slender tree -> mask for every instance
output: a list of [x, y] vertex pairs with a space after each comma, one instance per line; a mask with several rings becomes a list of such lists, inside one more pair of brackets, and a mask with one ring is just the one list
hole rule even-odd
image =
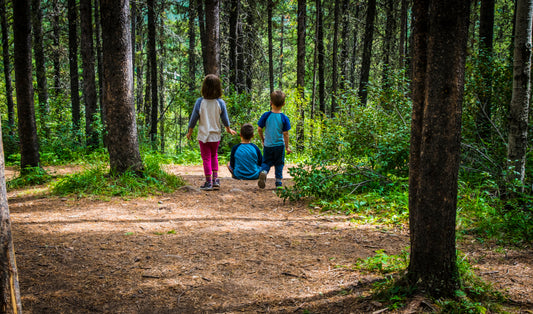
[[196, 8], [197, 8], [198, 19], [200, 38], [201, 44], [202, 60], [204, 75], [207, 75], [207, 41], [206, 26], [204, 6], [204, 1], [200, 0], [196, 0], [197, 4]]
[[367, 11], [365, 27], [364, 43], [362, 60], [361, 73], [358, 95], [360, 99], [362, 105], [366, 105], [367, 101], [368, 93], [368, 86], [370, 74], [370, 69], [372, 53], [372, 48], [374, 29], [374, 23], [376, 11], [376, 0], [369, 0], [367, 4]]
[[280, 46], [279, 67], [279, 78], [278, 83], [280, 91], [282, 88], [283, 90], [283, 75], [284, 67], [283, 69], [284, 61], [284, 51], [283, 47], [284, 39], [284, 24], [285, 16], [281, 14], [280, 33]]
[[196, 43], [196, 38], [195, 21], [196, 15], [195, 10], [196, 0], [189, 0], [189, 6], [188, 10], [189, 24], [188, 31], [189, 43], [188, 62], [189, 78], [188, 82], [189, 86], [189, 92], [195, 91], [196, 87], [196, 55], [195, 51]]
[[494, 18], [495, 0], [481, 0], [479, 31], [479, 57], [478, 68], [480, 75], [480, 80], [478, 84], [477, 94], [479, 101], [479, 108], [476, 117], [476, 121], [477, 131], [480, 139], [486, 143], [490, 142], [492, 111], [491, 96], [492, 98], [492, 62]]
[[240, 4], [240, 0], [234, 0], [228, 1], [229, 7], [229, 20], [228, 53], [229, 78], [230, 84], [234, 87], [236, 92], [239, 93], [241, 92], [241, 87], [239, 75], [239, 64], [238, 60], [239, 52], [239, 22]]
[[408, 0], [401, 0], [400, 17], [400, 27], [399, 48], [399, 52], [400, 68], [403, 68], [405, 65], [407, 36], [408, 14]]
[[220, 56], [219, 33], [219, 0], [205, 0], [205, 21], [206, 45], [205, 49], [206, 57], [206, 74], [213, 74], [220, 75]]
[[6, 92], [5, 96], [6, 98], [8, 118], [8, 126], [10, 135], [14, 135], [15, 131], [15, 106], [13, 100], [13, 90], [11, 72], [11, 66], [9, 50], [9, 34], [7, 21], [6, 14], [6, 7], [5, 0], [0, 0], [0, 21], [2, 37], [2, 48], [3, 64], [4, 76]]
[[147, 0], [148, 12], [148, 56], [150, 60], [149, 64], [150, 72], [151, 98], [150, 133], [150, 138], [153, 143], [155, 142], [157, 138], [158, 110], [159, 102], [158, 98], [159, 94], [158, 89], [158, 75], [156, 41], [156, 25], [155, 0]]
[[460, 0], [421, 0], [415, 2], [413, 10], [414, 20], [413, 94], [409, 186], [409, 219], [411, 246], [410, 263], [408, 268], [407, 279], [412, 286], [434, 297], [452, 297], [459, 285], [459, 276], [456, 262], [455, 229], [460, 148], [461, 120], [465, 62], [469, 20], [470, 1]]
[[37, 89], [41, 127], [45, 132], [46, 135], [49, 131], [47, 125], [47, 118], [49, 114], [48, 93], [47, 78], [45, 64], [45, 60], [43, 42], [42, 20], [43, 18], [40, 0], [32, 0], [32, 16], [33, 46], [35, 65], [35, 69], [37, 81]]
[[[100, 0], [95, 0], [95, 8], [94, 12], [95, 20], [96, 44], [96, 59], [97, 63], [98, 83], [98, 90], [97, 94], [100, 96], [98, 98], [102, 125], [105, 127], [106, 125], [106, 119], [103, 100], [103, 67], [102, 44], [101, 19], [100, 8]], [[105, 133], [103, 136], [104, 146], [108, 147]]]
[[79, 87], [78, 62], [78, 49], [77, 26], [78, 16], [77, 18], [76, 0], [68, 0], [68, 18], [69, 50], [69, 57], [71, 98], [72, 118], [73, 128], [76, 138], [80, 125], [80, 110]]
[[302, 150], [304, 147], [304, 122], [305, 114], [304, 107], [305, 97], [304, 93], [305, 83], [305, 54], [306, 50], [305, 41], [306, 31], [305, 33], [306, 25], [306, 0], [298, 0], [298, 4], [297, 13], [298, 17], [297, 36], [297, 82], [296, 82], [298, 92], [297, 109], [300, 118], [296, 126], [296, 145], [298, 150]]
[[274, 75], [273, 54], [273, 49], [272, 20], [273, 9], [274, 3], [273, 5], [273, 0], [268, 0], [267, 9], [268, 36], [268, 50], [269, 72], [269, 82], [270, 92], [271, 94], [274, 90]]
[[29, 0], [13, 1], [14, 57], [15, 79], [19, 131], [21, 154], [21, 174], [24, 175], [30, 173], [32, 168], [40, 167], [40, 158], [35, 116], [33, 80], [32, 75], [31, 32], [31, 12]]
[[97, 106], [97, 100], [95, 76], [95, 63], [93, 37], [92, 6], [92, 0], [80, 0], [80, 17], [81, 39], [81, 52], [83, 72], [83, 94], [85, 106], [85, 124], [86, 143], [88, 148], [94, 149], [98, 147], [98, 134], [94, 126], [96, 120]]
[[340, 17], [341, 1], [335, 1], [334, 10], [334, 31], [333, 38], [332, 61], [332, 74], [331, 95], [332, 93], [331, 102], [331, 115], [332, 117], [337, 110], [337, 104], [338, 80], [338, 55], [339, 43], [338, 45], [339, 37], [338, 35], [339, 31], [339, 21]]
[[325, 65], [324, 61], [325, 53], [324, 43], [323, 24], [323, 17], [322, 0], [316, 0], [316, 12], [317, 46], [317, 51], [318, 65], [317, 63], [318, 71], [318, 90], [319, 108], [320, 112], [324, 115], [326, 114], [325, 93], [325, 73], [324, 69]]
[[130, 170], [140, 174], [144, 169], [139, 150], [132, 85], [133, 75], [131, 55], [131, 40], [129, 10], [129, 0], [100, 0], [103, 44], [103, 74], [105, 82], [104, 95], [104, 104], [107, 120], [107, 138], [111, 173], [123, 173]]
[[512, 98], [509, 110], [509, 128], [507, 157], [508, 169], [508, 177], [509, 181], [516, 180], [523, 184], [525, 177], [525, 170], [528, 140], [527, 142], [529, 105], [531, 90], [531, 64], [533, 5], [533, 0], [518, 0], [516, 10], [516, 20], [513, 65], [513, 89]]
[[61, 93], [61, 58], [60, 35], [60, 9], [58, 0], [52, 0], [52, 11], [50, 20], [52, 28], [52, 56], [51, 56], [53, 67], [53, 95], [57, 98]]

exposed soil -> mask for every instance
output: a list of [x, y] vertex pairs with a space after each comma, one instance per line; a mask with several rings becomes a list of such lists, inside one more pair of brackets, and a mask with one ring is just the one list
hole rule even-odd
[[[306, 203], [285, 203], [275, 195], [272, 174], [268, 177], [266, 189], [259, 189], [254, 181], [232, 180], [226, 169], [221, 168], [222, 185], [219, 191], [199, 191], [196, 187], [202, 183], [202, 169], [198, 166], [169, 166], [168, 171], [182, 176], [191, 185], [171, 194], [145, 198], [126, 200], [119, 198], [103, 200], [49, 197], [45, 187], [10, 192], [8, 196], [24, 313], [361, 313], [388, 312], [385, 305], [371, 298], [372, 284], [383, 277], [376, 274], [363, 273], [352, 268], [357, 259], [373, 256], [377, 250], [383, 250], [388, 254], [398, 254], [410, 244], [407, 231], [366, 224], [354, 224], [348, 216], [328, 215], [313, 211]], [[459, 244], [480, 276], [508, 293], [516, 303], [508, 308], [513, 312], [533, 313], [533, 249], [517, 250], [493, 247], [466, 240]], [[418, 302], [411, 313], [432, 309], [423, 307], [426, 302]], [[71, 173], [71, 168], [54, 168], [57, 173]], [[5, 177], [13, 176], [13, 172], [8, 169]], [[291, 184], [289, 177], [284, 183]]]

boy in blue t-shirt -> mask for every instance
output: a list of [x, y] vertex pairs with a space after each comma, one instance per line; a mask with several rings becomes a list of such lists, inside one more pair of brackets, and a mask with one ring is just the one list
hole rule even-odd
[[247, 123], [242, 126], [240, 131], [241, 143], [233, 146], [230, 157], [230, 162], [228, 165], [228, 169], [232, 174], [232, 178], [244, 180], [253, 180], [258, 179], [262, 163], [262, 156], [258, 147], [254, 144], [250, 142], [254, 134], [254, 129], [253, 124]]
[[277, 188], [282, 188], [282, 183], [285, 152], [290, 155], [291, 151], [289, 147], [289, 131], [291, 128], [289, 118], [281, 111], [285, 103], [285, 94], [281, 91], [275, 91], [271, 93], [271, 110], [262, 115], [258, 122], [258, 132], [263, 144], [263, 157], [264, 159], [259, 176], [258, 185], [260, 188], [264, 188], [268, 172], [273, 165], [275, 168], [275, 176], [276, 180], [275, 184]]

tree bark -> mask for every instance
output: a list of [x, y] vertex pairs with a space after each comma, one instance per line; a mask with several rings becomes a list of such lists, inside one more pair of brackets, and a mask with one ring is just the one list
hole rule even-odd
[[46, 73], [43, 43], [42, 18], [41, 0], [32, 0], [33, 46], [35, 65], [35, 69], [37, 81], [37, 90], [39, 105], [39, 110], [41, 127], [46, 135], [50, 131], [48, 130], [47, 123], [49, 112], [47, 78]]
[[298, 92], [297, 109], [300, 118], [296, 125], [296, 147], [300, 152], [304, 147], [304, 122], [305, 116], [304, 107], [305, 97], [304, 99], [305, 81], [305, 56], [306, 50], [305, 41], [306, 31], [305, 33], [306, 25], [306, 0], [298, 0], [298, 11], [297, 42], [298, 42], [297, 49], [297, 88]]
[[208, 75], [207, 66], [207, 42], [206, 25], [204, 7], [204, 1], [200, 0], [196, 0], [197, 2], [198, 21], [199, 27], [200, 37], [202, 50], [202, 61], [204, 73], [204, 75]]
[[189, 74], [189, 78], [188, 82], [189, 86], [189, 92], [193, 92], [196, 88], [196, 56], [195, 51], [196, 43], [195, 18], [196, 17], [195, 10], [196, 10], [195, 6], [196, 0], [189, 0], [189, 6], [188, 10], [189, 20], [189, 27], [188, 31], [189, 41], [188, 66]]
[[318, 90], [319, 108], [320, 112], [324, 115], [326, 114], [325, 93], [325, 86], [324, 63], [325, 50], [324, 45], [323, 22], [323, 17], [322, 0], [316, 0], [317, 28], [317, 46], [318, 68]]
[[80, 108], [79, 89], [78, 66], [78, 51], [77, 28], [77, 19], [76, 0], [68, 0], [68, 15], [69, 37], [69, 55], [70, 77], [71, 96], [72, 116], [73, 129], [75, 138], [78, 138], [78, 133], [80, 126]]
[[460, 160], [460, 145], [461, 119], [464, 79], [464, 71], [468, 33], [470, 1], [458, 0], [443, 1], [437, 0], [415, 1], [413, 12], [414, 16], [414, 37], [413, 105], [411, 139], [409, 195], [411, 254], [407, 277], [411, 285], [433, 297], [451, 297], [459, 286], [459, 277], [456, 261], [455, 230], [457, 198], [457, 183]]
[[5, 0], [0, 0], [0, 20], [2, 36], [2, 49], [4, 77], [5, 81], [6, 93], [5, 98], [6, 96], [8, 119], [8, 127], [10, 135], [14, 136], [15, 132], [15, 105], [13, 99], [13, 91], [11, 71], [11, 66], [9, 50], [9, 33], [7, 21], [6, 16], [6, 7]]
[[476, 117], [476, 121], [477, 131], [480, 139], [486, 143], [490, 143], [491, 139], [491, 130], [492, 108], [491, 100], [492, 94], [492, 56], [493, 36], [494, 20], [495, 0], [482, 0], [481, 3], [479, 31], [479, 64], [478, 68], [480, 75], [480, 80], [477, 92], [479, 100], [479, 108]]
[[60, 14], [60, 10], [58, 0], [52, 0], [52, 9], [53, 11], [51, 16], [52, 36], [52, 48], [53, 46], [52, 58], [54, 78], [53, 89], [53, 96], [58, 97], [61, 93], [61, 69], [60, 58], [61, 54], [60, 41], [60, 24], [59, 20]]
[[408, 18], [408, 5], [407, 0], [401, 0], [401, 8], [400, 27], [399, 50], [399, 60], [400, 68], [404, 68], [406, 63], [405, 61], [406, 55], [407, 32]]
[[[100, 106], [101, 122], [105, 129], [107, 122], [104, 105], [103, 98], [103, 63], [102, 46], [101, 23], [100, 4], [99, 0], [95, 0], [95, 7], [96, 45], [96, 58], [97, 62], [98, 82], [98, 99]], [[104, 133], [103, 138], [104, 146], [107, 147], [107, 137]]]
[[270, 92], [271, 94], [274, 90], [274, 75], [273, 54], [273, 48], [272, 21], [273, 5], [274, 7], [273, 0], [268, 0], [267, 9], [268, 36], [268, 50], [269, 72], [269, 82]]
[[281, 91], [283, 89], [283, 85], [284, 57], [284, 51], [283, 47], [284, 41], [284, 22], [285, 18], [284, 15], [281, 15], [280, 36], [280, 47], [279, 68], [279, 76], [278, 87]]
[[206, 45], [205, 49], [206, 57], [206, 74], [211, 74], [220, 75], [220, 57], [219, 34], [219, 0], [205, 0], [205, 12], [206, 18], [205, 22], [206, 32]]
[[31, 13], [29, 0], [13, 1], [14, 49], [14, 60], [18, 119], [19, 125], [19, 132], [21, 152], [21, 174], [27, 174], [33, 168], [40, 167], [40, 159], [38, 139], [36, 128], [32, 71], [31, 38]]
[[331, 115], [332, 117], [337, 110], [337, 101], [336, 96], [337, 98], [338, 82], [338, 51], [339, 43], [338, 45], [339, 38], [338, 37], [339, 23], [340, 9], [341, 1], [335, 1], [334, 10], [334, 31], [333, 38], [332, 61], [332, 74], [331, 97]]
[[92, 6], [92, 0], [80, 0], [81, 53], [83, 68], [83, 91], [85, 106], [85, 116], [86, 124], [85, 126], [86, 142], [87, 147], [91, 150], [98, 148], [98, 134], [93, 125], [96, 120], [97, 106], [97, 99], [95, 77], [95, 63], [93, 39]]
[[367, 11], [365, 27], [364, 43], [362, 61], [361, 75], [358, 94], [360, 101], [362, 105], [366, 105], [367, 101], [368, 93], [368, 87], [371, 61], [372, 53], [372, 48], [374, 28], [374, 23], [376, 11], [376, 0], [369, 0], [367, 4]]
[[150, 60], [149, 65], [150, 71], [151, 99], [150, 134], [150, 140], [154, 143], [157, 139], [157, 127], [159, 114], [158, 113], [159, 100], [158, 99], [158, 85], [156, 39], [156, 25], [155, 2], [154, 0], [148, 0], [147, 4], [148, 8], [148, 55]]
[[239, 68], [238, 55], [239, 51], [238, 47], [239, 43], [239, 22], [240, 4], [240, 0], [233, 0], [229, 2], [229, 34], [228, 38], [229, 52], [228, 60], [229, 72], [229, 78], [230, 84], [234, 87], [236, 92], [239, 93], [241, 92], [241, 86], [239, 76]]
[[103, 73], [105, 82], [104, 95], [104, 101], [107, 119], [108, 147], [111, 173], [123, 173], [130, 170], [140, 174], [143, 170], [143, 165], [139, 150], [132, 85], [133, 77], [131, 54], [131, 35], [129, 27], [129, 0], [101, 0], [103, 51]]
[[509, 110], [509, 129], [507, 159], [508, 180], [511, 182], [516, 180], [523, 184], [525, 177], [525, 170], [527, 150], [528, 117], [531, 85], [531, 76], [532, 32], [533, 0], [518, 0], [516, 12], [516, 21], [513, 64], [513, 89], [512, 98]]
[[[0, 313], [22, 313], [22, 307], [16, 262], [11, 229], [11, 222], [8, 204], [7, 194], [5, 180], [5, 170], [3, 142], [0, 140], [0, 291], [1, 295], [0, 302]], [[2, 138], [1, 127], [0, 128], [0, 138]]]

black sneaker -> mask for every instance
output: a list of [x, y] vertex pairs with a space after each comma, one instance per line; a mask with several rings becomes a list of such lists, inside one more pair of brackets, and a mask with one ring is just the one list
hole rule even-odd
[[258, 186], [263, 189], [264, 187], [265, 189], [266, 180], [267, 176], [267, 172], [263, 170], [263, 171], [260, 172], [258, 180]]
[[213, 187], [212, 182], [208, 181], [207, 181], [199, 188], [202, 190], [209, 191], [213, 190]]
[[276, 181], [275, 184], [276, 188], [279, 189], [283, 188], [282, 182], [280, 181]]
[[217, 190], [220, 189], [220, 182], [219, 178], [217, 178], [212, 181], [212, 185], [213, 189]]

